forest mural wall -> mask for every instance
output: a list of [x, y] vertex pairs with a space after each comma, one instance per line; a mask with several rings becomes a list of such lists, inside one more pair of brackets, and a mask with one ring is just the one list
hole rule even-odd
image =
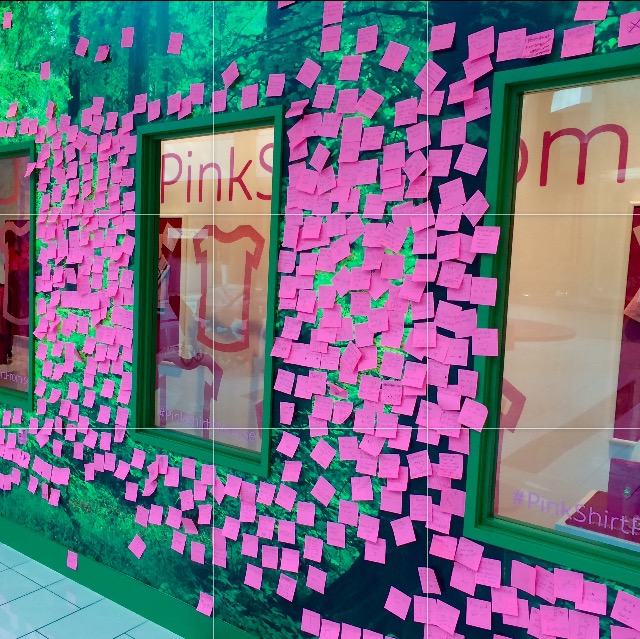
[[127, 431], [131, 416], [133, 309], [135, 236], [136, 128], [148, 122], [212, 115], [212, 5], [207, 2], [97, 2], [39, 3], [7, 2], [0, 7], [4, 25], [0, 32], [0, 144], [35, 141], [36, 158], [19, 178], [35, 175], [37, 195], [31, 241], [36, 243], [35, 302], [35, 411], [4, 410], [0, 435], [0, 516], [51, 538], [69, 550], [68, 566], [82, 572], [83, 557], [91, 558], [176, 598], [210, 617], [212, 608], [212, 546], [213, 466], [134, 442]]

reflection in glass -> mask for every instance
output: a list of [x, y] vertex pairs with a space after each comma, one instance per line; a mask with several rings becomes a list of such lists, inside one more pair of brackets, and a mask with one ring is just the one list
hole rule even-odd
[[214, 329], [215, 333], [214, 355], [215, 375], [215, 440], [246, 450], [260, 451], [262, 440], [262, 417], [264, 390], [267, 304], [271, 215], [273, 127], [215, 134], [214, 139], [214, 166], [216, 182], [214, 218], [215, 263], [214, 267], [215, 311]]
[[29, 375], [29, 302], [30, 268], [30, 216], [31, 206], [30, 177], [25, 177], [29, 156], [0, 158], [0, 387], [27, 391]]
[[161, 195], [159, 236], [156, 419], [157, 425], [212, 440], [214, 378], [213, 348], [213, 240], [212, 207], [213, 195], [212, 162], [212, 135], [166, 140], [161, 143]]
[[636, 107], [640, 94], [640, 79], [602, 83], [577, 89], [526, 94], [523, 100], [519, 170], [515, 201], [505, 346], [503, 397], [495, 509], [497, 515], [640, 551], [640, 310], [640, 208], [633, 204], [640, 202], [640, 125]]

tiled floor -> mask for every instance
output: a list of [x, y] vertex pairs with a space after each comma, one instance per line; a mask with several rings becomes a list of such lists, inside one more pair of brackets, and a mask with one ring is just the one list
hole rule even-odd
[[82, 586], [5, 545], [0, 544], [0, 639], [183, 639], [177, 635], [166, 630], [121, 606]]

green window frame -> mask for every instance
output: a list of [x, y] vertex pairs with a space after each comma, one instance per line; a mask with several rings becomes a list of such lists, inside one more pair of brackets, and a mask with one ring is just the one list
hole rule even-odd
[[[134, 265], [135, 276], [133, 361], [134, 365], [132, 396], [133, 402], [131, 434], [134, 440], [144, 444], [160, 447], [177, 454], [193, 457], [204, 463], [211, 463], [214, 455], [217, 464], [263, 476], [268, 474], [270, 438], [272, 379], [272, 363], [269, 355], [273, 344], [275, 311], [278, 235], [278, 215], [280, 206], [281, 154], [282, 148], [283, 106], [256, 109], [248, 114], [204, 116], [179, 122], [164, 122], [138, 127], [138, 146], [136, 164], [136, 247]], [[160, 153], [162, 140], [210, 135], [217, 132], [250, 129], [274, 125], [273, 192], [271, 206], [271, 235], [266, 337], [265, 389], [263, 403], [263, 434], [262, 448], [259, 454], [203, 439], [193, 435], [157, 427], [155, 421], [156, 332], [157, 328], [157, 271], [160, 198]]]
[[271, 209], [267, 307], [263, 406], [262, 415], [262, 445], [259, 453], [231, 446], [227, 444], [214, 441], [214, 455], [215, 463], [228, 468], [250, 473], [256, 476], [266, 478], [269, 473], [273, 384], [273, 361], [270, 355], [274, 341], [276, 308], [277, 266], [279, 238], [282, 152], [284, 124], [284, 106], [276, 106], [253, 109], [248, 113], [216, 114], [214, 118], [213, 134], [274, 126], [274, 138]]
[[637, 51], [611, 53], [601, 56], [552, 63], [521, 69], [499, 72], [494, 75], [488, 156], [487, 199], [491, 205], [485, 216], [485, 225], [501, 227], [500, 244], [496, 255], [482, 255], [479, 275], [499, 278], [495, 307], [478, 306], [478, 327], [498, 328], [499, 338], [499, 357], [474, 357], [474, 368], [479, 374], [477, 400], [488, 407], [488, 416], [483, 432], [471, 431], [470, 452], [468, 466], [468, 489], [463, 531], [467, 537], [512, 551], [630, 585], [637, 585], [640, 574], [640, 554], [600, 542], [578, 538], [563, 532], [550, 530], [493, 514], [497, 468], [509, 276], [517, 173], [522, 99], [524, 93], [639, 77], [640, 69]]
[[[27, 389], [26, 391], [0, 387], [0, 405], [12, 408], [20, 408], [24, 411], [32, 412], [34, 407], [35, 351], [34, 343], [35, 317], [35, 291], [37, 230], [36, 221], [36, 192], [35, 171], [29, 176], [30, 184], [30, 202], [29, 221], [30, 225], [29, 260], [30, 275], [29, 280], [29, 324], [28, 347], [28, 363], [29, 367]], [[0, 160], [16, 157], [28, 156], [30, 162], [36, 162], [35, 142], [31, 141], [26, 142], [13, 143], [0, 146]]]

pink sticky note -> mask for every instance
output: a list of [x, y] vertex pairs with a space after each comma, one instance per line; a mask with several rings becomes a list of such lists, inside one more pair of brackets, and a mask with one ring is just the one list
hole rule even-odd
[[161, 113], [161, 99], [156, 100], [148, 103], [147, 106], [147, 116], [149, 122], [153, 121], [159, 118]]
[[393, 41], [391, 41], [388, 46], [380, 62], [380, 66], [398, 72], [409, 52], [409, 47]]
[[70, 551], [68, 551], [67, 562], [67, 567], [68, 567], [73, 570], [77, 570], [78, 561], [78, 557], [77, 553]]
[[247, 567], [244, 582], [247, 585], [255, 589], [260, 590], [262, 585], [263, 569], [257, 566], [251, 564], [247, 564]]
[[338, 51], [340, 48], [340, 44], [342, 28], [339, 24], [334, 26], [325, 27], [322, 31], [322, 36], [321, 41], [320, 52], [325, 52]]
[[358, 29], [357, 37], [356, 52], [358, 54], [376, 50], [378, 41], [378, 32], [379, 28], [377, 24], [370, 26]]
[[307, 587], [319, 593], [324, 594], [325, 588], [326, 583], [327, 573], [313, 566], [309, 566], [308, 570], [306, 583]]
[[137, 534], [132, 541], [129, 546], [130, 550], [139, 560], [147, 547], [145, 543]]
[[460, 153], [454, 166], [456, 170], [476, 176], [484, 160], [487, 153], [486, 149], [469, 143], [465, 143], [462, 148]]
[[86, 55], [88, 49], [89, 43], [89, 39], [82, 37], [80, 37], [76, 46], [75, 50], [75, 54], [82, 57]]
[[497, 62], [507, 61], [521, 58], [522, 56], [526, 39], [526, 28], [521, 28], [500, 33], [498, 39], [498, 46], [496, 58]]
[[317, 87], [315, 97], [311, 107], [315, 108], [324, 109], [331, 108], [335, 95], [336, 88], [335, 85], [331, 85], [319, 84]]
[[640, 632], [640, 598], [634, 596], [620, 589], [617, 593], [615, 602], [611, 614], [611, 618], [624, 624]]
[[110, 49], [110, 45], [100, 45], [97, 50], [95, 58], [94, 57], [94, 62], [103, 62], [108, 58]]
[[130, 48], [133, 46], [134, 32], [134, 27], [122, 27], [121, 42], [121, 48]]
[[280, 596], [291, 602], [295, 596], [295, 592], [298, 581], [281, 573], [280, 575], [278, 584], [276, 592]]
[[236, 62], [234, 61], [221, 74], [224, 84], [225, 88], [229, 88], [237, 79], [240, 75], [238, 67]]
[[630, 46], [640, 43], [640, 11], [636, 12], [624, 14], [620, 16], [618, 47]]
[[561, 58], [568, 58], [592, 53], [593, 49], [595, 34], [595, 24], [591, 24], [585, 25], [565, 30], [564, 33], [561, 54]]
[[497, 250], [500, 233], [500, 227], [492, 226], [476, 226], [474, 232], [471, 244], [470, 250], [475, 253], [495, 254]]
[[412, 599], [412, 598], [401, 591], [391, 586], [387, 599], [385, 603], [384, 608], [396, 616], [403, 620], [405, 620], [407, 616]]
[[356, 81], [359, 79], [362, 60], [362, 56], [358, 55], [353, 56], [344, 56], [342, 60], [338, 79], [348, 81]]
[[488, 601], [480, 600], [469, 597], [468, 596], [466, 606], [466, 625], [491, 630], [491, 603]]
[[278, 97], [282, 95], [284, 89], [285, 81], [285, 74], [270, 74], [268, 80], [266, 92], [266, 97]]
[[466, 141], [466, 120], [463, 117], [453, 118], [442, 120], [440, 146], [445, 147], [464, 144]]
[[464, 402], [458, 418], [459, 423], [478, 431], [482, 430], [488, 414], [488, 409], [482, 404], [470, 398], [466, 398]]
[[533, 34], [527, 35], [522, 55], [523, 58], [532, 58], [544, 55], [548, 55], [552, 50], [555, 32], [552, 28], [546, 31]]
[[244, 109], [256, 107], [258, 103], [258, 97], [259, 85], [256, 83], [242, 88], [242, 93], [241, 108]]
[[169, 41], [167, 50], [167, 54], [180, 55], [182, 45], [183, 41], [183, 33], [177, 33], [173, 32], [170, 34]]
[[606, 18], [610, 2], [609, 0], [603, 1], [590, 1], [582, 0], [578, 2], [574, 18], [574, 21], [600, 21]]
[[307, 57], [296, 77], [297, 80], [309, 88], [314, 84], [321, 70], [321, 66], [308, 58]]
[[41, 63], [40, 75], [40, 79], [43, 80], [48, 80], [50, 77], [50, 62], [49, 61]]
[[342, 22], [343, 16], [344, 3], [343, 0], [329, 0], [324, 2], [323, 17], [323, 26], [334, 24]]
[[476, 32], [468, 35], [469, 59], [474, 60], [488, 55], [494, 52], [495, 42], [495, 36], [494, 27], [492, 26]]
[[430, 51], [438, 51], [448, 49], [452, 46], [454, 38], [456, 25], [455, 21], [447, 24], [435, 25], [432, 29], [428, 49]]
[[582, 600], [584, 589], [584, 577], [582, 573], [556, 568], [554, 570], [554, 596], [558, 598], [564, 599], [575, 602]]
[[201, 592], [199, 602], [196, 608], [198, 612], [207, 616], [211, 616], [213, 608], [213, 596], [203, 592]]
[[10, 29], [12, 25], [12, 12], [5, 12], [3, 15], [3, 23], [2, 28], [5, 29]]

